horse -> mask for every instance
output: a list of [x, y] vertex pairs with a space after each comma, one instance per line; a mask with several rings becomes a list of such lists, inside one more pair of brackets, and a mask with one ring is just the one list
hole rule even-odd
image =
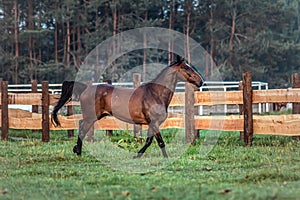
[[80, 95], [80, 102], [83, 119], [80, 120], [77, 142], [72, 151], [79, 156], [81, 156], [83, 140], [89, 130], [97, 120], [100, 120], [106, 116], [113, 116], [125, 122], [140, 125], [148, 125], [147, 136], [145, 144], [138, 152], [134, 158], [140, 158], [151, 144], [155, 137], [164, 157], [168, 157], [166, 151], [164, 142], [159, 129], [160, 125], [167, 119], [167, 110], [173, 96], [177, 82], [182, 81], [190, 83], [194, 86], [195, 90], [203, 85], [203, 78], [197, 70], [186, 62], [184, 58], [177, 56], [176, 60], [160, 72], [152, 81], [145, 83], [134, 89], [118, 87], [108, 84], [88, 85], [78, 82], [64, 82], [61, 96], [51, 115], [52, 123], [56, 126], [61, 126], [57, 114], [58, 110], [68, 101], [72, 98], [72, 92]]

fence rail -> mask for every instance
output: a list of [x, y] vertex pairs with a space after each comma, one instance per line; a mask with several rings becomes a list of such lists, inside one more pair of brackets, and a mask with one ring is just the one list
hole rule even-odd
[[[226, 91], [234, 89], [238, 89], [239, 85], [239, 81], [205, 81], [203, 85], [200, 89], [200, 91], [215, 90]], [[32, 91], [32, 84], [9, 84], [8, 87], [8, 92], [17, 93], [27, 93]], [[268, 90], [268, 83], [256, 81], [252, 81], [252, 87], [258, 90], [264, 89]], [[58, 94], [60, 93], [62, 84], [49, 84], [49, 93], [54, 94]], [[130, 88], [133, 88], [134, 86], [133, 82], [116, 82], [112, 83], [114, 86], [118, 86]], [[185, 83], [183, 82], [179, 82], [176, 87], [175, 91], [178, 92], [183, 92], [185, 89]], [[38, 92], [42, 92], [42, 84], [37, 84], [37, 90]], [[102, 82], [98, 82], [100, 83], [93, 83], [93, 85], [100, 84], [105, 84]]]
[[[197, 91], [193, 93], [194, 102], [194, 106], [201, 106], [224, 105], [236, 104], [241, 105], [241, 111], [240, 115], [234, 115], [226, 116], [225, 114], [220, 116], [193, 116], [195, 129], [219, 130], [238, 131], [245, 132], [247, 138], [251, 140], [252, 134], [266, 134], [290, 136], [300, 136], [300, 111], [295, 109], [291, 115], [273, 115], [261, 116], [242, 112], [245, 107], [245, 100], [248, 91], [244, 88], [252, 87], [251, 83], [247, 85], [243, 80], [243, 90], [237, 91]], [[51, 125], [49, 118], [49, 105], [55, 105], [61, 95], [52, 93], [48, 88], [48, 84], [43, 83], [43, 89], [42, 93], [12, 93], [8, 92], [7, 82], [1, 82], [1, 92], [0, 96], [1, 114], [0, 121], [2, 132], [2, 139], [8, 139], [8, 128], [17, 129], [30, 129], [35, 130], [42, 129], [44, 137], [43, 141], [49, 141], [49, 130], [73, 130], [78, 128], [78, 122], [82, 115], [58, 116], [61, 121], [62, 127], [58, 128]], [[291, 89], [282, 89], [254, 90], [250, 92], [252, 96], [250, 100], [250, 107], [254, 103], [266, 103], [291, 102], [298, 106], [300, 102], [300, 88], [293, 88]], [[95, 123], [94, 129], [111, 130], [134, 129], [133, 125], [127, 124], [118, 120], [113, 117], [108, 117]], [[186, 127], [184, 114], [175, 114], [169, 113], [169, 116], [161, 128], [184, 128]], [[29, 105], [39, 105], [43, 107], [42, 114], [15, 109], [8, 109], [8, 104]], [[182, 92], [176, 92], [171, 101], [170, 106], [186, 106], [185, 101], [185, 97], [186, 93]], [[297, 86], [299, 75], [293, 75], [293, 86]], [[70, 102], [67, 106], [75, 105], [79, 105], [78, 102]], [[247, 121], [249, 117], [253, 120], [249, 122]], [[251, 141], [245, 142], [251, 146]], [[247, 132], [250, 126], [250, 133]], [[143, 128], [147, 128], [145, 125]]]
[[[195, 106], [205, 105], [208, 106], [223, 104], [228, 104], [226, 105], [235, 104], [243, 104], [243, 96], [242, 91], [196, 91], [194, 94], [195, 102]], [[284, 102], [291, 103], [300, 102], [300, 88], [294, 88], [292, 89], [280, 89], [258, 90], [253, 90], [253, 98], [252, 103], [275, 103]], [[8, 104], [29, 105], [42, 105], [42, 93], [8, 93]], [[176, 94], [175, 92], [171, 101], [170, 106], [184, 106], [185, 97], [184, 96], [185, 92], [177, 92]], [[59, 94], [49, 94], [50, 105], [55, 105], [57, 102], [60, 96]], [[0, 106], [2, 103], [2, 93], [0, 93]], [[79, 105], [79, 102], [72, 102], [68, 104], [72, 104]]]
[[[300, 114], [290, 114], [286, 115], [269, 115], [267, 116], [253, 115], [253, 124], [254, 134], [264, 134], [288, 136], [300, 136]], [[227, 116], [195, 116], [194, 122], [195, 124], [195, 129], [200, 130], [212, 130], [235, 131], [243, 131], [244, 127], [243, 123], [245, 118], [241, 115], [233, 115]], [[9, 112], [9, 128], [16, 129], [42, 130], [42, 114], [33, 113], [26, 111], [15, 109], [11, 109]], [[133, 130], [133, 125], [123, 122], [112, 117], [108, 117], [96, 122], [94, 128], [96, 130], [125, 130], [123, 129]], [[54, 127], [50, 122], [50, 130], [73, 130], [78, 128], [79, 120], [83, 117], [79, 114], [75, 115], [69, 116], [59, 116], [62, 126], [63, 127]], [[184, 115], [180, 114], [170, 114], [166, 121], [161, 125], [160, 129], [173, 128], [179, 128], [183, 129], [185, 126]], [[143, 126], [143, 129], [147, 129], [147, 126]]]

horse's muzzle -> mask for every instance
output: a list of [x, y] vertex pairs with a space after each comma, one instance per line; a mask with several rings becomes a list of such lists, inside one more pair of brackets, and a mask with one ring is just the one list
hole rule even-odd
[[190, 83], [192, 83], [192, 87], [194, 91], [196, 91], [202, 86], [203, 82], [202, 81], [198, 81], [194, 80], [194, 81]]
[[197, 81], [195, 81], [195, 87], [196, 85], [199, 89], [203, 84], [203, 81], [201, 80]]

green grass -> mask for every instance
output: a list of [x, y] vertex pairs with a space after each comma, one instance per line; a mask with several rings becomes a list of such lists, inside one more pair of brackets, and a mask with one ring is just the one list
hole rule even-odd
[[[82, 157], [78, 157], [71, 152], [77, 138], [68, 138], [66, 132], [62, 131], [56, 132], [51, 132], [51, 139], [49, 143], [42, 143], [40, 133], [31, 133], [31, 131], [14, 131], [10, 130], [10, 141], [0, 141], [0, 199], [147, 199], [299, 199], [300, 193], [300, 142], [287, 137], [269, 136], [261, 136], [255, 135], [252, 148], [245, 147], [239, 139], [239, 134], [232, 132], [224, 132], [219, 135], [215, 134], [217, 142], [206, 156], [199, 153], [201, 149], [211, 144], [205, 142], [205, 137], [213, 133], [201, 132], [202, 137], [197, 141], [195, 146], [186, 147], [178, 159], [162, 159], [156, 143], [152, 145], [143, 158], [137, 160], [130, 158], [141, 146], [137, 140], [131, 137], [130, 132], [119, 132], [110, 140], [115, 149], [99, 149], [101, 156], [94, 156], [88, 151], [89, 145], [86, 141]], [[149, 166], [153, 164], [162, 164], [164, 168], [156, 168], [148, 172], [136, 172], [136, 168], [140, 165]], [[118, 157], [121, 165], [129, 164], [125, 170], [120, 170], [108, 164], [110, 155], [114, 163]], [[167, 143], [167, 150], [177, 145], [171, 143], [174, 135], [171, 131], [164, 131]], [[95, 144], [105, 146], [107, 140], [99, 132]], [[108, 151], [116, 151], [115, 154]]]

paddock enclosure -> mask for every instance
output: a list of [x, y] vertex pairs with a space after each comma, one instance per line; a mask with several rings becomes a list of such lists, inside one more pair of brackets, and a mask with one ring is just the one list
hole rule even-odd
[[[183, 108], [182, 112], [177, 113], [170, 112], [166, 121], [162, 124], [161, 129], [172, 128], [185, 128], [187, 142], [191, 142], [197, 135], [199, 130], [211, 130], [240, 131], [246, 145], [251, 146], [253, 134], [266, 134], [286, 136], [300, 136], [300, 78], [299, 74], [292, 74], [292, 82], [293, 88], [285, 89], [275, 89], [257, 90], [252, 88], [253, 83], [250, 72], [243, 73], [243, 79], [240, 83], [240, 90], [230, 91], [218, 91], [212, 90], [206, 91], [202, 90], [193, 92], [175, 92], [172, 100], [170, 104], [169, 110], [175, 110], [179, 108]], [[0, 100], [1, 110], [1, 123], [2, 140], [8, 140], [9, 129], [21, 129], [42, 130], [42, 141], [46, 142], [49, 141], [50, 130], [68, 130], [71, 136], [73, 130], [77, 129], [81, 114], [73, 114], [73, 106], [79, 105], [79, 102], [69, 102], [67, 105], [67, 115], [58, 115], [63, 127], [54, 127], [51, 122], [50, 115], [51, 106], [55, 105], [61, 95], [55, 93], [60, 90], [49, 90], [49, 82], [42, 82], [41, 86], [41, 90], [38, 90], [37, 83], [33, 81], [31, 93], [27, 91], [22, 93], [8, 92], [8, 83], [2, 80], [1, 85], [1, 96]], [[125, 123], [118, 120], [113, 117], [107, 117], [94, 123], [94, 130], [107, 130], [109, 131], [126, 129], [131, 130], [135, 129], [134, 125]], [[259, 113], [253, 111], [255, 105], [264, 105], [266, 112], [272, 103], [293, 103], [293, 114], [273, 115], [263, 115], [259, 106]], [[204, 106], [207, 110], [215, 106], [221, 106], [223, 109], [222, 113], [216, 114], [203, 114]], [[31, 112], [23, 110], [8, 108], [8, 105], [27, 105], [32, 106]], [[239, 110], [237, 114], [232, 114], [224, 113], [223, 111], [233, 105], [238, 106]], [[193, 121], [195, 123], [184, 123]], [[148, 128], [143, 125], [143, 129]]]

